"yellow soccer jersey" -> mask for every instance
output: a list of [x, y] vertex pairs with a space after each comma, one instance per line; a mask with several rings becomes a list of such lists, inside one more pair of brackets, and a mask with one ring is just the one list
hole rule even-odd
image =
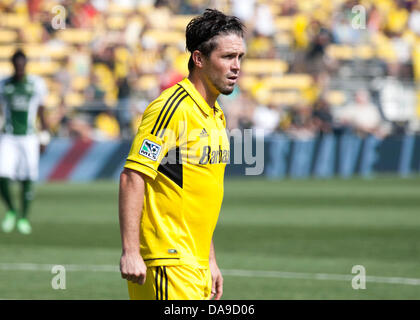
[[230, 154], [224, 114], [217, 102], [214, 108], [210, 107], [191, 82], [186, 78], [164, 92], [146, 108], [142, 121], [131, 147], [125, 167], [145, 174], [145, 193], [140, 228], [140, 244], [141, 254], [147, 266], [190, 264], [206, 268], [208, 263], [211, 241], [222, 203], [223, 195], [224, 170]]

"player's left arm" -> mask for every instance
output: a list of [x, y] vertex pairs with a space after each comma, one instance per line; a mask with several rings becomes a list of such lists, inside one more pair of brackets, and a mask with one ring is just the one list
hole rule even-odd
[[50, 137], [49, 128], [47, 123], [45, 111], [45, 107], [41, 104], [38, 109], [38, 115], [40, 122], [41, 127], [41, 131], [38, 135], [40, 143], [40, 149], [41, 153], [43, 153], [49, 143], [51, 138]]
[[38, 134], [40, 142], [41, 149], [41, 153], [43, 153], [50, 141], [50, 136], [48, 123], [46, 115], [45, 101], [48, 93], [46, 85], [43, 79], [39, 78], [36, 84], [36, 89], [39, 96], [39, 105], [37, 113], [40, 123], [41, 128], [41, 132]]
[[216, 259], [215, 251], [213, 241], [212, 239], [210, 250], [209, 262], [212, 279], [211, 299], [215, 296], [215, 300], [219, 300], [221, 297], [223, 293], [223, 278], [220, 270], [217, 264]]
[[40, 105], [38, 109], [38, 115], [40, 120], [41, 128], [42, 131], [48, 131], [49, 129], [49, 127], [46, 118], [45, 106], [44, 105]]

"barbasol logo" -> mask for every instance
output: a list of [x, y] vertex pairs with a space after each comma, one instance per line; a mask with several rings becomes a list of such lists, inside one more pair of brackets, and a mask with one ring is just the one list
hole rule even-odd
[[161, 150], [161, 146], [149, 140], [145, 139], [140, 149], [139, 154], [144, 156], [154, 161], [156, 161], [157, 160]]

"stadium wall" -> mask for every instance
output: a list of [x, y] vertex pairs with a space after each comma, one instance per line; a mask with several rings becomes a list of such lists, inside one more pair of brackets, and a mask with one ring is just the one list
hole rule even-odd
[[[347, 178], [357, 175], [368, 177], [377, 173], [394, 173], [403, 177], [420, 172], [420, 136], [410, 135], [391, 137], [381, 140], [371, 136], [361, 138], [353, 134], [346, 133], [341, 135], [327, 135], [319, 136], [313, 139], [301, 140], [292, 139], [284, 135], [272, 135], [264, 139], [264, 169], [262, 174], [270, 178], [290, 178], [294, 179], [309, 178], [326, 178], [337, 177]], [[131, 141], [110, 141], [98, 142], [58, 138], [52, 140], [45, 153], [41, 156], [40, 167], [40, 181], [75, 181], [80, 182], [101, 179], [118, 179], [131, 145]], [[235, 144], [231, 143], [231, 164], [227, 166], [226, 176], [245, 176], [245, 169], [255, 166], [255, 164], [233, 164], [232, 158], [235, 151]], [[255, 154], [257, 140], [254, 139], [252, 149]]]

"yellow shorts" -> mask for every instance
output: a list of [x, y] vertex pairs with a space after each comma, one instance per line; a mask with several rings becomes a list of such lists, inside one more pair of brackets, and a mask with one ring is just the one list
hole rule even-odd
[[210, 299], [212, 282], [210, 270], [198, 268], [188, 265], [181, 265], [177, 266], [163, 266], [147, 267], [146, 280], [143, 285], [136, 284], [127, 280], [128, 286], [129, 296], [131, 300], [206, 300]]

